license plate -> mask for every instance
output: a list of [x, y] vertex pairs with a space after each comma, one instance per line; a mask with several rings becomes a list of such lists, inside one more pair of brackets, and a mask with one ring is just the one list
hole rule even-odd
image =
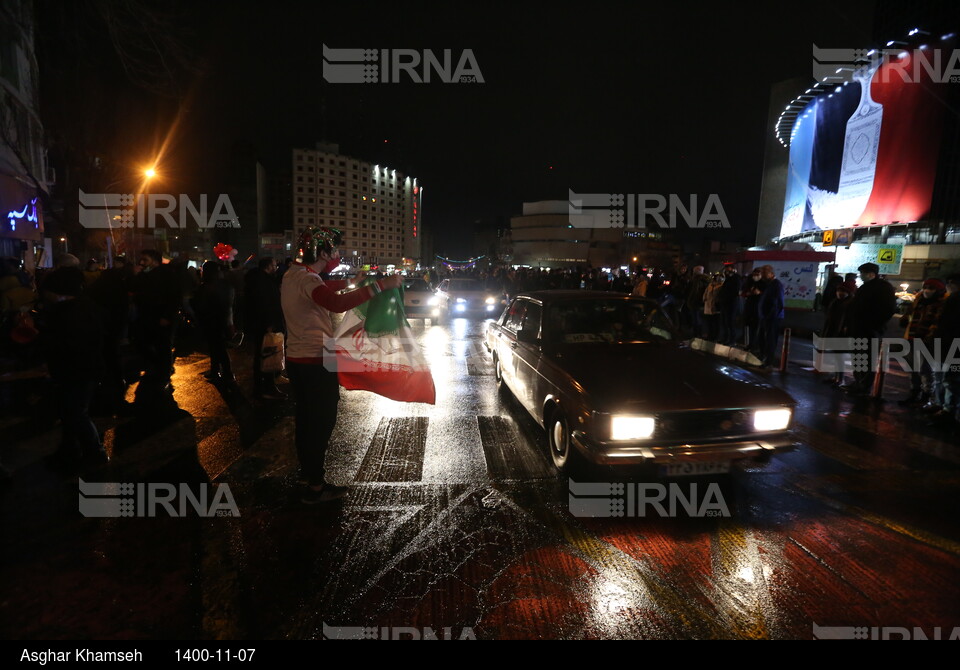
[[730, 461], [719, 461], [715, 462], [691, 462], [677, 463], [660, 466], [659, 472], [661, 476], [690, 476], [720, 474], [725, 474], [729, 472], [730, 468]]

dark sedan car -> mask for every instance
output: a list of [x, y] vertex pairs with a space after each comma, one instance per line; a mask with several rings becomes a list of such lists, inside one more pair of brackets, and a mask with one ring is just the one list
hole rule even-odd
[[546, 429], [553, 464], [562, 470], [580, 457], [599, 464], [658, 464], [662, 475], [726, 473], [731, 460], [771, 455], [794, 447], [791, 429], [795, 400], [750, 372], [686, 347], [677, 337], [670, 322], [654, 301], [609, 293], [588, 291], [543, 291], [517, 295], [498, 321], [489, 325], [486, 343], [493, 357], [497, 381], [508, 388], [528, 412]]

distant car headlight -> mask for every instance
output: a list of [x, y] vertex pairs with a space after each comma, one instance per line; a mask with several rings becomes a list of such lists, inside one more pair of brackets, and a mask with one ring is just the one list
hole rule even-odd
[[439, 298], [436, 296], [433, 296], [427, 300], [429, 306], [434, 306], [439, 304]]
[[495, 298], [491, 297], [487, 297], [485, 301], [485, 304], [490, 305], [494, 305], [496, 302]]
[[653, 435], [655, 426], [655, 421], [653, 417], [620, 416], [614, 415], [611, 419], [611, 440], [628, 440], [648, 438]]
[[467, 300], [463, 298], [456, 298], [456, 303], [460, 304], [468, 302], [467, 301]]
[[791, 409], [776, 409], [772, 410], [757, 410], [754, 414], [754, 428], [758, 431], [769, 431], [784, 430], [789, 426], [792, 414]]

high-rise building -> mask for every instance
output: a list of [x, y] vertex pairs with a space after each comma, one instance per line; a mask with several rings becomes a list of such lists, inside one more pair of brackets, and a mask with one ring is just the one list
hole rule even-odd
[[292, 184], [294, 229], [296, 233], [309, 226], [330, 226], [342, 230], [344, 235], [340, 250], [344, 262], [357, 266], [368, 265], [401, 265], [405, 259], [417, 262], [422, 259], [422, 187], [417, 180], [392, 168], [340, 154], [338, 145], [318, 143], [315, 149], [293, 149]]

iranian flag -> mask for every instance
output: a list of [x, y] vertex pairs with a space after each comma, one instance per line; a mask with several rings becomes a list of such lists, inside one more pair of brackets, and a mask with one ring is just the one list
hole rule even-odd
[[[346, 313], [334, 335], [333, 350], [336, 360], [339, 383], [345, 389], [370, 391], [396, 401], [435, 404], [436, 393], [433, 378], [425, 358], [405, 317], [401, 289], [389, 289]], [[365, 285], [374, 280], [366, 280], [360, 284]]]

